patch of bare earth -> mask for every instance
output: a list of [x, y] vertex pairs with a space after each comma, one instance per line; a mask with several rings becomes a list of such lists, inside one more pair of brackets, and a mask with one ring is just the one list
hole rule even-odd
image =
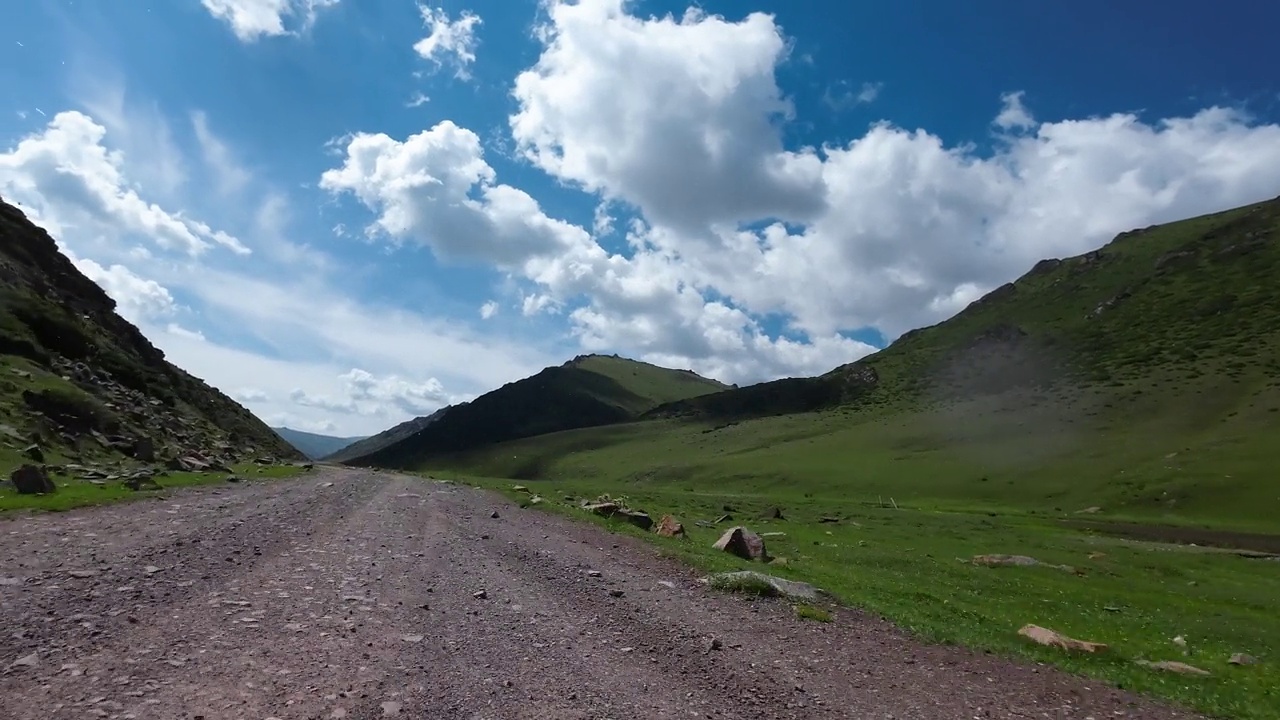
[[1192, 716], [1057, 671], [914, 641], [884, 621], [842, 610], [831, 624], [800, 621], [782, 604], [722, 595], [704, 589], [691, 571], [657, 555], [653, 547], [554, 515], [517, 508], [491, 494], [398, 476], [343, 469], [319, 471], [305, 479], [182, 491], [163, 500], [0, 520], [0, 717], [16, 720], [63, 718], [580, 718], [883, 718], [933, 720], [952, 718], [1188, 718]]

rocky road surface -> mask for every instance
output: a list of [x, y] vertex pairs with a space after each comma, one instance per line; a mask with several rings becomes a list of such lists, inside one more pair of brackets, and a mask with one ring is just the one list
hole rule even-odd
[[878, 619], [843, 609], [831, 625], [797, 620], [785, 604], [719, 595], [701, 588], [695, 573], [658, 556], [651, 545], [546, 513], [519, 509], [493, 494], [418, 479], [349, 469], [318, 469], [303, 479], [181, 490], [159, 499], [53, 515], [0, 517], [0, 719], [23, 720], [66, 718], [429, 718], [478, 720], [504, 718], [831, 718], [939, 720], [981, 718], [1190, 718], [1185, 714], [1047, 668], [1019, 664], [960, 649], [924, 645]]

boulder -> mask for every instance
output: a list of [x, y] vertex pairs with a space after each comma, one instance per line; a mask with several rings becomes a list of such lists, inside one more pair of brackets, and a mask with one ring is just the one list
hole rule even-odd
[[643, 511], [627, 509], [623, 508], [618, 510], [613, 517], [624, 520], [644, 530], [649, 530], [654, 524], [652, 519], [649, 514]]
[[129, 489], [135, 491], [145, 491], [158, 490], [162, 489], [160, 486], [149, 473], [141, 472], [125, 478], [122, 480], [122, 484]]
[[584, 510], [603, 517], [610, 517], [618, 511], [619, 507], [616, 503], [610, 502], [597, 502], [584, 505]]
[[764, 541], [755, 533], [742, 526], [736, 526], [725, 531], [713, 546], [715, 549], [730, 553], [744, 559], [756, 561], [768, 561], [768, 556]]
[[23, 449], [23, 455], [27, 458], [37, 463], [43, 463], [45, 460], [45, 456], [41, 447], [37, 444], [32, 444]]
[[49, 476], [45, 468], [35, 465], [25, 464], [11, 472], [10, 479], [19, 494], [44, 494], [55, 493], [57, 489], [53, 481]]
[[155, 444], [153, 439], [149, 437], [142, 437], [137, 439], [133, 442], [131, 454], [137, 460], [144, 462], [153, 462], [155, 459]]
[[169, 470], [187, 472], [202, 472], [210, 468], [208, 463], [192, 455], [187, 455], [174, 458], [167, 461], [166, 466]]
[[655, 533], [661, 537], [673, 538], [680, 537], [686, 537], [686, 533], [682, 524], [670, 515], [664, 515], [655, 528]]
[[759, 516], [764, 520], [786, 520], [780, 507], [770, 507]]

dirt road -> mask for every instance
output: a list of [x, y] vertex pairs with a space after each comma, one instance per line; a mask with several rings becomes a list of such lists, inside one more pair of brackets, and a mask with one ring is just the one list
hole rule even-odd
[[1063, 673], [913, 641], [882, 621], [844, 610], [831, 625], [796, 620], [784, 604], [717, 595], [701, 588], [694, 573], [660, 557], [646, 544], [544, 513], [519, 509], [488, 493], [398, 476], [332, 468], [292, 481], [258, 482], [173, 492], [167, 498], [63, 514], [0, 519], [0, 717], [16, 720], [63, 718], [466, 718], [831, 718], [939, 720], [981, 718], [1190, 718]]

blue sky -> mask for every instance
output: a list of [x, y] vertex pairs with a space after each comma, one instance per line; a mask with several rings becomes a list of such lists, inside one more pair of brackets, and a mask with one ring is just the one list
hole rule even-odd
[[909, 328], [941, 320], [1042, 258], [1084, 252], [1124, 230], [1280, 195], [1280, 91], [1270, 33], [1280, 11], [1255, 2], [953, 3], [712, 2], [473, 0], [420, 4], [395, 0], [188, 0], [149, 4], [31, 0], [9, 9], [0, 36], [0, 194], [34, 216], [172, 360], [230, 393], [271, 423], [337, 434], [368, 434], [585, 352], [616, 352], [740, 383], [827, 370], [866, 354]]

